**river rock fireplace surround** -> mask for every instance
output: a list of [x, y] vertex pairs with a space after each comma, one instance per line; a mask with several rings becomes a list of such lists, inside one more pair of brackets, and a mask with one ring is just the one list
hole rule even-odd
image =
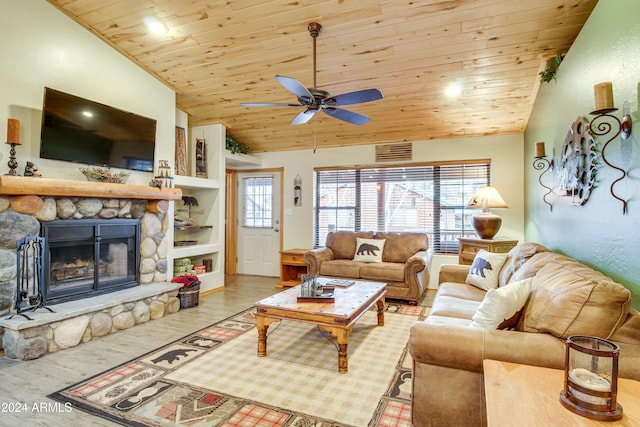
[[[159, 189], [151, 186], [101, 183], [11, 176], [0, 176], [0, 340], [6, 356], [14, 359], [29, 360], [152, 320], [179, 311], [180, 304], [177, 294], [181, 285], [168, 282], [167, 254], [170, 243], [166, 235], [168, 223], [166, 216], [170, 200], [181, 200], [181, 190], [171, 188]], [[18, 279], [15, 243], [26, 236], [49, 237], [55, 249], [61, 249], [60, 255], [46, 260], [43, 275], [60, 286], [49, 288], [44, 305], [53, 311], [40, 308], [23, 316], [16, 313], [15, 302]], [[71, 233], [63, 231], [68, 224], [82, 227]], [[97, 250], [80, 263], [81, 254]], [[94, 266], [85, 265], [86, 259], [94, 259]], [[60, 243], [68, 237], [76, 242]], [[93, 283], [100, 276], [103, 282]], [[74, 271], [73, 263], [79, 264]]]

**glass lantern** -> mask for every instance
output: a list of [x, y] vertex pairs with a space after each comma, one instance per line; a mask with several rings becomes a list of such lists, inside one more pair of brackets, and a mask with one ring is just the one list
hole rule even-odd
[[622, 418], [623, 409], [617, 402], [618, 359], [619, 355], [619, 345], [597, 337], [575, 335], [568, 337], [566, 341], [566, 348], [564, 380], [564, 389], [560, 394], [560, 401], [563, 406], [575, 413], [588, 418], [601, 421], [613, 421]]

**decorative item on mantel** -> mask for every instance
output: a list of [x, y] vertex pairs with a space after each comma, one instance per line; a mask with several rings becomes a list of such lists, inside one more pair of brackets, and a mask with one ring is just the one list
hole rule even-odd
[[18, 165], [16, 157], [16, 151], [15, 146], [20, 144], [20, 120], [13, 118], [8, 118], [7, 135], [7, 139], [6, 144], [9, 144], [11, 146], [10, 151], [10, 155], [9, 160], [7, 164], [9, 168], [8, 175], [17, 176], [16, 169]]
[[38, 171], [38, 167], [32, 162], [31, 161], [27, 161], [25, 166], [24, 175], [26, 177], [41, 177], [41, 173]]
[[554, 160], [548, 160], [546, 155], [545, 148], [545, 143], [543, 141], [535, 143], [535, 157], [533, 163], [534, 169], [538, 170], [542, 170], [542, 173], [539, 175], [538, 180], [541, 186], [548, 190], [543, 196], [543, 201], [550, 206], [550, 210], [552, 211], [553, 205], [547, 199], [548, 195], [552, 193], [552, 188], [544, 184], [542, 180], [543, 175], [549, 171], [549, 170], [553, 170], [554, 164]]
[[88, 180], [93, 182], [114, 183], [125, 184], [130, 174], [122, 171], [118, 172], [114, 172], [109, 169], [111, 168], [104, 166], [106, 167], [88, 167], [79, 169], [85, 176]]
[[495, 187], [491, 186], [480, 186], [469, 202], [466, 207], [472, 209], [482, 209], [482, 212], [473, 216], [473, 225], [479, 237], [483, 239], [492, 239], [497, 233], [501, 226], [502, 220], [500, 216], [491, 212], [490, 209], [494, 208], [503, 209], [508, 209], [508, 206], [500, 195]]
[[171, 168], [168, 160], [159, 160], [158, 172], [155, 178], [160, 184], [160, 189], [165, 188], [174, 188], [174, 179], [171, 175]]
[[560, 394], [560, 403], [569, 410], [584, 417], [600, 421], [613, 421], [621, 419], [623, 414], [623, 408], [617, 401], [618, 366], [619, 346], [612, 342], [596, 337], [576, 335], [567, 338], [566, 345], [564, 379], [564, 388]]
[[616, 194], [614, 188], [616, 184], [627, 176], [627, 171], [620, 167], [613, 165], [606, 157], [606, 149], [609, 143], [621, 135], [623, 140], [628, 139], [632, 132], [632, 123], [630, 115], [625, 114], [622, 121], [610, 113], [617, 111], [614, 105], [613, 91], [611, 82], [605, 82], [594, 85], [594, 90], [596, 105], [596, 109], [589, 114], [595, 116], [590, 125], [591, 133], [596, 136], [600, 136], [604, 137], [612, 133], [612, 135], [603, 145], [601, 151], [602, 159], [606, 165], [620, 172], [621, 176], [612, 182], [610, 188], [610, 192], [613, 197], [623, 203], [623, 214], [627, 213], [627, 201]]

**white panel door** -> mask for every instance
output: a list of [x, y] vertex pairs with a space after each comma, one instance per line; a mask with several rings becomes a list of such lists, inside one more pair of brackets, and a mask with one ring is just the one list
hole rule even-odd
[[280, 179], [278, 173], [267, 172], [269, 173], [240, 173], [238, 181], [239, 185], [238, 194], [238, 210], [239, 214], [237, 250], [237, 274], [244, 274], [275, 277], [279, 276], [280, 246]]

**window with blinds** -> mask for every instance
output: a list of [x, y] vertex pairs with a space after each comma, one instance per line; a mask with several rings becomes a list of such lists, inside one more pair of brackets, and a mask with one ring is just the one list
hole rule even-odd
[[273, 228], [273, 177], [246, 177], [242, 179], [242, 191], [243, 197], [242, 226], [250, 228]]
[[331, 231], [385, 231], [390, 232], [413, 231], [423, 232], [429, 235], [430, 247], [437, 253], [458, 253], [458, 237], [474, 237], [475, 233], [471, 220], [474, 212], [464, 207], [479, 186], [490, 185], [490, 161], [482, 161], [453, 163], [438, 163], [416, 166], [392, 167], [361, 167], [349, 169], [315, 169], [314, 229], [314, 246], [324, 246], [327, 233]]

